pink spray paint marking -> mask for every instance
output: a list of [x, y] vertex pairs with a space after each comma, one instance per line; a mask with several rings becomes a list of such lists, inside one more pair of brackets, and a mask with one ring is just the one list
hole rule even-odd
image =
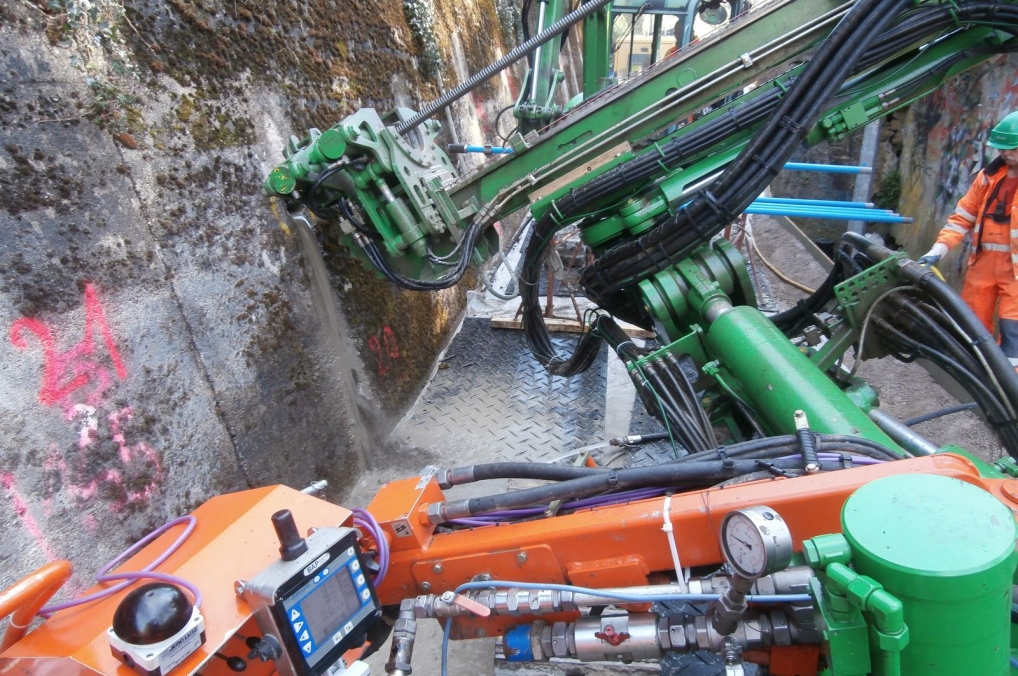
[[1, 473], [0, 478], [0, 483], [9, 495], [11, 496], [14, 510], [20, 519], [26, 530], [49, 561], [53, 561], [58, 558], [53, 550], [39, 525], [34, 518], [25, 499], [21, 496], [16, 487], [14, 476], [9, 473]]
[[100, 334], [116, 376], [120, 380], [127, 379], [127, 371], [116, 345], [94, 285], [86, 284], [84, 295], [85, 313], [85, 327], [83, 340], [65, 352], [59, 351], [52, 330], [41, 320], [23, 317], [15, 321], [10, 328], [10, 343], [22, 351], [28, 347], [28, 334], [33, 334], [42, 346], [44, 359], [43, 376], [38, 400], [45, 405], [59, 405], [66, 408], [70, 405], [72, 396], [79, 395], [79, 391], [91, 384], [93, 388], [86, 396], [86, 401], [94, 406], [100, 402], [102, 395], [114, 382], [109, 368], [98, 360], [95, 336], [96, 330]]
[[391, 369], [394, 361], [400, 358], [400, 354], [399, 345], [394, 332], [389, 326], [385, 326], [381, 333], [381, 341], [378, 336], [372, 335], [368, 340], [368, 348], [377, 355], [378, 363], [378, 374], [381, 376], [387, 375]]
[[[43, 321], [32, 318], [20, 318], [10, 327], [10, 341], [18, 350], [28, 349], [30, 335], [35, 336], [42, 348], [44, 361], [39, 400], [43, 405], [62, 407], [67, 421], [78, 424], [78, 452], [70, 472], [67, 461], [53, 442], [43, 468], [55, 477], [62, 491], [76, 501], [87, 502], [99, 496], [104, 488], [113, 488], [120, 497], [110, 503], [110, 509], [115, 512], [123, 511], [129, 505], [147, 502], [166, 479], [158, 452], [143, 443], [128, 443], [121, 425], [133, 417], [132, 407], [123, 407], [103, 415], [101, 411], [108, 408], [103, 394], [118, 380], [126, 380], [128, 374], [94, 285], [86, 284], [84, 294], [85, 327], [82, 341], [65, 351], [58, 349], [55, 331]], [[89, 468], [89, 457], [100, 438], [108, 438], [117, 444], [120, 467]], [[83, 526], [95, 530], [97, 526], [94, 516], [84, 516]], [[100, 337], [108, 359], [104, 359], [97, 345]]]

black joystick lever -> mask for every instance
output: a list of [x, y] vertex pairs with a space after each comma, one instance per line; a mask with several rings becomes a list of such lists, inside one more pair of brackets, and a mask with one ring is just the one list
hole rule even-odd
[[282, 560], [287, 561], [295, 560], [307, 551], [307, 542], [299, 535], [291, 510], [284, 509], [273, 514], [271, 518], [280, 544], [280, 553]]

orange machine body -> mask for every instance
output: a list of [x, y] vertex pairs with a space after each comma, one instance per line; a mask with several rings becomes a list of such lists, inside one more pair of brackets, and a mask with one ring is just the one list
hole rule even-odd
[[[483, 574], [497, 580], [572, 584], [591, 587], [642, 585], [655, 582], [654, 575], [674, 570], [664, 525], [663, 496], [615, 506], [594, 508], [552, 518], [443, 533], [427, 521], [427, 504], [444, 498], [436, 482], [412, 478], [384, 485], [367, 509], [376, 516], [391, 543], [390, 568], [383, 585], [377, 591], [383, 605], [397, 604], [404, 598], [424, 593], [441, 593]], [[791, 529], [796, 551], [801, 551], [801, 542], [814, 536], [841, 531], [840, 515], [844, 502], [857, 488], [880, 477], [913, 473], [935, 474], [956, 478], [986, 489], [1015, 511], [1018, 507], [1018, 480], [984, 479], [975, 464], [959, 455], [941, 454], [790, 479], [779, 478], [677, 494], [671, 497], [669, 514], [683, 567], [718, 564], [723, 561], [718, 538], [722, 518], [731, 510], [763, 503], [780, 513]], [[473, 638], [481, 630], [488, 636], [525, 621], [518, 617], [460, 618], [453, 619], [452, 638]], [[542, 616], [545, 621], [571, 620], [571, 615]]]
[[[269, 517], [280, 509], [290, 509], [299, 528], [350, 525], [350, 511], [286, 487], [275, 486], [215, 497], [194, 511], [198, 523], [188, 540], [157, 570], [175, 575], [196, 584], [204, 596], [201, 610], [206, 622], [206, 643], [171, 673], [176, 674], [200, 673], [205, 676], [237, 673], [228, 669], [224, 658], [233, 656], [246, 657], [249, 649], [243, 639], [260, 635], [247, 602], [234, 593], [235, 580], [250, 580], [279, 557], [278, 543]], [[98, 674], [113, 676], [137, 676], [133, 671], [112, 656], [105, 634], [124, 592], [104, 600], [58, 612], [0, 656], [0, 675], [71, 676]], [[167, 548], [180, 533], [173, 528], [120, 567], [120, 571], [140, 570]], [[262, 676], [274, 673], [272, 665], [250, 660], [244, 674]]]
[[[664, 526], [664, 498], [655, 498], [532, 521], [441, 533], [425, 517], [428, 504], [445, 499], [435, 480], [428, 475], [389, 483], [382, 488], [369, 507], [382, 526], [390, 546], [390, 568], [377, 594], [384, 605], [398, 605], [402, 599], [424, 593], [440, 593], [483, 574], [499, 580], [570, 583], [594, 587], [648, 584], [662, 578], [673, 566]], [[195, 512], [199, 524], [190, 539], [161, 569], [196, 582], [205, 596], [202, 610], [207, 622], [207, 644], [173, 673], [212, 675], [232, 673], [215, 654], [245, 656], [245, 638], [258, 634], [247, 603], [234, 595], [234, 580], [252, 578], [279, 555], [269, 516], [282, 507], [292, 510], [299, 527], [350, 524], [348, 510], [279, 486], [213, 498]], [[1012, 510], [1018, 510], [1018, 480], [982, 478], [976, 465], [961, 456], [943, 454], [793, 479], [775, 479], [673, 495], [669, 512], [683, 567], [721, 563], [718, 533], [723, 515], [740, 507], [765, 504], [778, 511], [789, 524], [798, 551], [804, 538], [841, 531], [840, 513], [845, 500], [859, 487], [882, 476], [925, 473], [955, 478], [988, 490]], [[111, 657], [104, 635], [119, 599], [113, 598], [81, 608], [61, 611], [0, 656], [0, 675], [58, 675], [96, 674], [130, 676], [134, 673]], [[454, 624], [454, 637], [492, 636], [531, 618], [495, 616], [487, 618], [457, 617]], [[125, 565], [125, 570], [137, 569], [154, 558], [176, 535], [170, 531]], [[251, 661], [246, 674], [272, 674], [271, 666]], [[807, 656], [784, 654], [770, 657], [775, 661], [803, 661]], [[576, 616], [562, 613], [540, 619], [552, 621]], [[376, 544], [365, 539], [365, 550]]]

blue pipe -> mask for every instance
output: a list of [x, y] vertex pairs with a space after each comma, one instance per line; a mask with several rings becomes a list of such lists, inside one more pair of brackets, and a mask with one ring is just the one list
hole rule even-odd
[[827, 200], [816, 200], [801, 198], [787, 198], [759, 197], [753, 202], [757, 203], [778, 204], [825, 206], [829, 207], [852, 208], [859, 208], [868, 209], [876, 207], [873, 203], [859, 202], [851, 202]]
[[868, 174], [872, 173], [872, 167], [858, 166], [831, 165], [825, 164], [794, 163], [785, 163], [784, 168], [788, 170], [799, 171], [808, 171], [830, 173]]
[[746, 209], [745, 213], [752, 214], [807, 217], [824, 219], [851, 220], [891, 223], [912, 223], [912, 218], [876, 210], [868, 209], [857, 209], [829, 210], [802, 208], [795, 208], [785, 205], [758, 205], [754, 203]]
[[483, 153], [488, 155], [499, 154], [505, 154], [512, 153], [513, 149], [509, 147], [492, 146], [488, 145], [482, 146], [458, 144], [448, 144], [446, 148], [449, 153]]

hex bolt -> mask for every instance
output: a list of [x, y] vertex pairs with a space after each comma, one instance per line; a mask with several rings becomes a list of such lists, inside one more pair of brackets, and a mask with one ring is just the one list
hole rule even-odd
[[519, 564], [523, 564], [527, 561], [528, 557], [527, 552], [521, 551], [517, 554], [516, 558]]
[[483, 629], [477, 629], [476, 632], [476, 637], [479, 638], [485, 638], [486, 636], [486, 631]]
[[443, 571], [443, 567], [441, 563], [435, 563], [432, 569], [435, 574], [441, 574]]
[[420, 584], [420, 588], [422, 592], [426, 593], [430, 592], [431, 586], [430, 582], [426, 581], [425, 581]]

